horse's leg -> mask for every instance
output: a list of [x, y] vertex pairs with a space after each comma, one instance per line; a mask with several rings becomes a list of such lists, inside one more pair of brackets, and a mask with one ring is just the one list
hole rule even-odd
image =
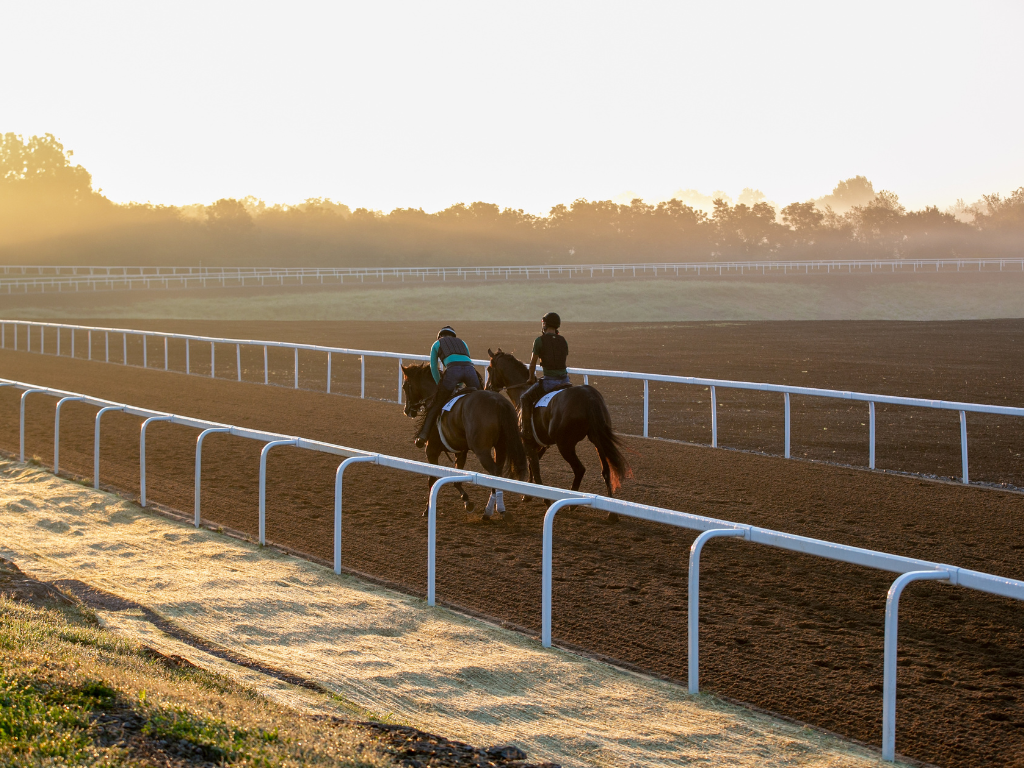
[[[512, 518], [511, 513], [506, 511], [502, 502], [496, 491], [492, 489], [489, 496], [486, 509], [484, 515], [484, 519], [490, 519], [494, 512], [498, 511], [502, 513], [502, 519], [507, 523], [512, 523]], [[501, 465], [495, 461], [490, 450], [474, 450], [486, 473], [493, 476], [500, 476]]]
[[[539, 449], [531, 440], [531, 444], [526, 445], [526, 462], [529, 466], [529, 481], [537, 485], [542, 485], [545, 483], [541, 479], [541, 458], [547, 450], [547, 445]], [[523, 496], [522, 501], [529, 499], [536, 501], [543, 502], [544, 500], [539, 497], [533, 497]]]
[[606, 456], [602, 453], [600, 449], [596, 449], [602, 466], [602, 476], [606, 484], [607, 496], [612, 497], [613, 493], [610, 481], [610, 466]]
[[[428, 442], [426, 449], [426, 456], [428, 463], [437, 465], [441, 450], [436, 445], [434, 440]], [[429, 497], [435, 481], [434, 476], [428, 476], [428, 498], [426, 507], [424, 509], [422, 516], [426, 517], [429, 513]]]
[[[608, 497], [611, 498], [611, 468], [606, 457], [601, 452], [598, 448], [597, 456], [601, 461], [601, 475], [604, 479], [604, 486], [608, 491]], [[610, 511], [604, 519], [605, 522], [618, 522], [618, 515]]]
[[[467, 514], [472, 513], [475, 509], [475, 505], [470, 498], [462, 483], [453, 483], [460, 494], [461, 499], [464, 504], [465, 510]], [[468, 456], [468, 452], [464, 451], [456, 455], [455, 467], [460, 470], [464, 468]]]
[[571, 467], [574, 473], [574, 477], [571, 490], [576, 492], [579, 488], [586, 471], [584, 466], [577, 456], [574, 443], [559, 443], [558, 448], [561, 455]]

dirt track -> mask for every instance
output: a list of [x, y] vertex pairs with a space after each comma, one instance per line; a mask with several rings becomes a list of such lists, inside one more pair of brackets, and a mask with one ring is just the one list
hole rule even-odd
[[[880, 739], [882, 622], [889, 575], [734, 542], [716, 542], [705, 550], [702, 584], [702, 683], [710, 689], [874, 744]], [[695, 446], [629, 439], [627, 444], [636, 475], [622, 495], [638, 501], [1024, 578], [1024, 495]], [[598, 327], [570, 336], [575, 364], [783, 382], [1017, 405], [1024, 401], [1018, 381], [1024, 322], [927, 324], [843, 323]], [[1024, 612], [1020, 604], [936, 585], [914, 585], [903, 598], [897, 750], [945, 766], [1020, 765], [1024, 747]], [[582, 512], [562, 514], [555, 528], [554, 637], [677, 679], [686, 676], [686, 554], [693, 535], [631, 520], [609, 527]], [[18, 353], [0, 352], [0, 375], [169, 410], [418, 458], [409, 441], [411, 423], [391, 404]], [[438, 564], [438, 597], [528, 627], [539, 627], [541, 506], [516, 504], [517, 528], [466, 524], [451, 491], [442, 495]], [[425, 481], [386, 470], [358, 467], [346, 487], [344, 560], [347, 565], [421, 590], [425, 588]], [[328, 558], [334, 460], [280, 447], [270, 458], [267, 537], [277, 542]], [[232, 527], [255, 531], [258, 443], [213, 435], [204, 454], [204, 516]], [[958, 473], [959, 451], [953, 413], [946, 425], [894, 410], [891, 423], [879, 418], [880, 465], [952, 476]], [[427, 325], [163, 324], [158, 326], [253, 338], [279, 338], [408, 351], [430, 334]], [[866, 442], [859, 412], [794, 403], [794, 451], [815, 458], [863, 463]], [[195, 431], [159, 424], [152, 426], [147, 450], [150, 498], [180, 509], [191, 509]], [[970, 421], [972, 476], [1021, 485], [1021, 424]], [[778, 451], [782, 405], [764, 402], [727, 400], [719, 425], [724, 445]], [[111, 413], [104, 421], [103, 480], [130, 491], [138, 489], [138, 420]], [[62, 417], [62, 467], [84, 475], [91, 474], [92, 408], [70, 403]], [[690, 391], [660, 405], [652, 424], [676, 438], [703, 440], [701, 393]], [[526, 349], [533, 324], [475, 324], [461, 330], [476, 355], [490, 345]], [[51, 462], [53, 400], [29, 396], [28, 451]], [[17, 449], [16, 395], [0, 389], [0, 447]], [[636, 432], [637, 399], [597, 381], [612, 401], [618, 428]], [[371, 368], [370, 393], [393, 397], [394, 370]], [[544, 461], [545, 481], [566, 486], [569, 472], [553, 457]], [[308, 359], [300, 370], [304, 387], [323, 381], [322, 361]], [[580, 450], [589, 471], [583, 490], [601, 490], [594, 453]], [[353, 368], [335, 362], [335, 388], [353, 388]], [[278, 381], [288, 380], [287, 360], [271, 361]], [[233, 372], [234, 354], [225, 350], [223, 376]], [[676, 405], [689, 403], [693, 416], [677, 416]], [[256, 378], [254, 359], [245, 363], [247, 378]], [[896, 440], [901, 423], [913, 430]]]

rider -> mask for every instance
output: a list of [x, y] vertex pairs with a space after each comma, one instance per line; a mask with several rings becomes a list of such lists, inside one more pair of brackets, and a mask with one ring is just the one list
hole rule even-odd
[[[439, 331], [437, 338], [430, 350], [430, 367], [432, 376], [438, 385], [435, 396], [429, 408], [420, 431], [414, 442], [417, 447], [421, 448], [425, 446], [431, 428], [438, 417], [443, 406], [451, 397], [458, 384], [463, 383], [469, 389], [481, 389], [480, 377], [474, 366], [466, 343], [458, 338], [453, 328], [446, 326]], [[443, 376], [439, 369], [439, 361], [443, 368]]]
[[[538, 399], [545, 394], [570, 384], [566, 366], [568, 348], [567, 341], [559, 334], [560, 318], [557, 313], [549, 312], [542, 319], [542, 335], [535, 340], [529, 370], [528, 384], [533, 384], [521, 397], [521, 429], [524, 440], [533, 440], [531, 421], [534, 407]], [[538, 361], [542, 364], [543, 377], [537, 382], [535, 372]]]

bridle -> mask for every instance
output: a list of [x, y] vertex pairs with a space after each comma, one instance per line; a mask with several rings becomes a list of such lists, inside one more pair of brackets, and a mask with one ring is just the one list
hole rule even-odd
[[403, 393], [406, 398], [406, 407], [405, 411], [408, 415], [411, 411], [413, 415], [419, 414], [423, 409], [427, 407], [431, 399], [430, 397], [426, 397], [414, 402], [409, 399], [407, 388], [408, 380], [403, 383]]

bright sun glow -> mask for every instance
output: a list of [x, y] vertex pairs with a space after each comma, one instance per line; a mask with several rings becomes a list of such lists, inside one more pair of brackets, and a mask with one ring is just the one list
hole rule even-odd
[[1016, 2], [649, 3], [197, 3], [5, 3], [0, 131], [57, 135], [110, 199], [180, 204], [254, 195], [275, 203], [318, 196], [383, 210], [408, 206], [436, 210], [460, 201], [483, 200], [539, 213], [576, 198], [616, 199], [628, 191], [655, 201], [682, 189], [723, 190], [735, 199], [744, 187], [758, 188], [779, 205], [827, 194], [838, 181], [861, 173], [911, 207], [975, 200], [983, 193], [1011, 191], [1024, 181], [1024, 146], [1019, 137], [1023, 114], [1017, 53], [1024, 34], [1024, 5]]

